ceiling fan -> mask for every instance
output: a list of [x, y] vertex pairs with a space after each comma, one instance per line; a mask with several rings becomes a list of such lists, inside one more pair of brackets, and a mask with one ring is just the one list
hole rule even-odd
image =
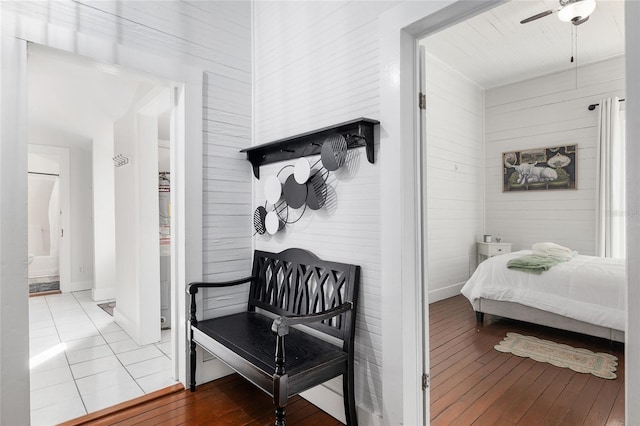
[[532, 16], [519, 22], [523, 24], [539, 19], [554, 13], [557, 13], [560, 20], [564, 22], [570, 22], [576, 26], [581, 24], [587, 21], [597, 5], [595, 0], [559, 0], [560, 7], [554, 9], [550, 9]]

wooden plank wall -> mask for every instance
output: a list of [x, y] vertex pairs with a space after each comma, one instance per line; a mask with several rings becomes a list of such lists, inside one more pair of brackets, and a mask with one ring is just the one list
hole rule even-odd
[[[552, 241], [569, 247], [585, 255], [595, 255], [595, 219], [596, 147], [597, 137], [598, 111], [589, 111], [587, 107], [603, 98], [614, 96], [625, 97], [625, 83], [624, 56], [567, 71], [489, 90], [485, 92], [486, 115], [486, 233], [503, 236], [503, 242], [512, 242], [514, 250], [530, 248], [534, 242]], [[577, 159], [578, 163], [577, 190], [563, 190], [532, 192], [503, 193], [501, 155], [506, 151], [569, 144], [578, 144]]]
[[[379, 119], [379, 59], [378, 16], [394, 4], [385, 2], [255, 2], [254, 6], [255, 102], [254, 111], [255, 145], [361, 117]], [[358, 406], [374, 417], [382, 412], [382, 391], [381, 286], [398, 283], [380, 283], [380, 222], [379, 163], [385, 159], [376, 158], [376, 164], [368, 164], [363, 149], [357, 149], [350, 167], [354, 170], [332, 174], [331, 188], [335, 189], [336, 203], [332, 208], [322, 212], [307, 212], [301, 220], [281, 234], [273, 236], [256, 236], [256, 248], [278, 251], [290, 247], [305, 247], [323, 258], [358, 264], [362, 267], [360, 300], [356, 334], [356, 394]], [[254, 207], [264, 204], [263, 179], [255, 181]], [[284, 164], [278, 163], [262, 169], [261, 176], [277, 173]], [[335, 380], [329, 385], [337, 395], [342, 395], [341, 380]]]
[[[427, 252], [429, 299], [431, 303], [459, 294], [459, 290], [475, 269], [476, 255], [475, 242], [480, 240], [483, 231], [484, 193], [484, 148], [483, 144], [484, 110], [484, 90], [479, 86], [429, 53], [426, 58], [427, 94], [426, 126], [427, 142], [426, 187], [427, 229], [428, 243]], [[429, 44], [428, 37], [424, 42], [428, 52]]]

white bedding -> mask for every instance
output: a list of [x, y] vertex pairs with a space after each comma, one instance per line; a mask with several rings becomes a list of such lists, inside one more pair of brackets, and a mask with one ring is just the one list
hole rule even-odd
[[625, 267], [624, 260], [580, 255], [566, 262], [561, 263], [538, 275], [531, 273], [508, 269], [506, 265], [508, 260], [532, 253], [529, 249], [490, 258], [480, 264], [472, 276], [460, 291], [472, 302], [480, 298], [514, 302], [574, 319], [618, 330], [625, 331]]

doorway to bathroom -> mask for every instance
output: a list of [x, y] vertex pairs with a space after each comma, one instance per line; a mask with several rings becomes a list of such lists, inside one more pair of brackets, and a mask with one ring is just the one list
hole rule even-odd
[[69, 245], [64, 234], [68, 229], [69, 195], [68, 164], [69, 154], [65, 148], [30, 144], [28, 158], [28, 281], [30, 295], [57, 293], [68, 288], [69, 276]]

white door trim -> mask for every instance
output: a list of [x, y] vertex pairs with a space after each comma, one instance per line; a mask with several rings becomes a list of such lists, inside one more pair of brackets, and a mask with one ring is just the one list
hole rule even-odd
[[[627, 318], [625, 338], [625, 358], [627, 367], [625, 373], [626, 424], [640, 424], [640, 405], [632, 402], [640, 400], [640, 369], [635, 361], [640, 358], [640, 312], [635, 305], [640, 299], [640, 261], [640, 193], [637, 189], [640, 185], [640, 170], [637, 166], [637, 162], [640, 157], [640, 145], [637, 141], [640, 136], [640, 122], [636, 119], [626, 119], [626, 210], [627, 266]], [[627, 117], [638, 117], [640, 113], [640, 81], [637, 77], [640, 72], [640, 52], [638, 48], [640, 44], [640, 2], [626, 0], [625, 5], [626, 81], [627, 89], [626, 100], [626, 111]]]
[[29, 356], [29, 308], [27, 292], [27, 257], [28, 253], [27, 232], [27, 159], [28, 155], [26, 118], [27, 112], [26, 43], [6, 35], [5, 30], [5, 17], [0, 8], [0, 29], [2, 33], [0, 43], [0, 133], [0, 262], [2, 266], [0, 270], [0, 395], [0, 425], [29, 424], [30, 395], [29, 390], [29, 365], [26, 361]]

